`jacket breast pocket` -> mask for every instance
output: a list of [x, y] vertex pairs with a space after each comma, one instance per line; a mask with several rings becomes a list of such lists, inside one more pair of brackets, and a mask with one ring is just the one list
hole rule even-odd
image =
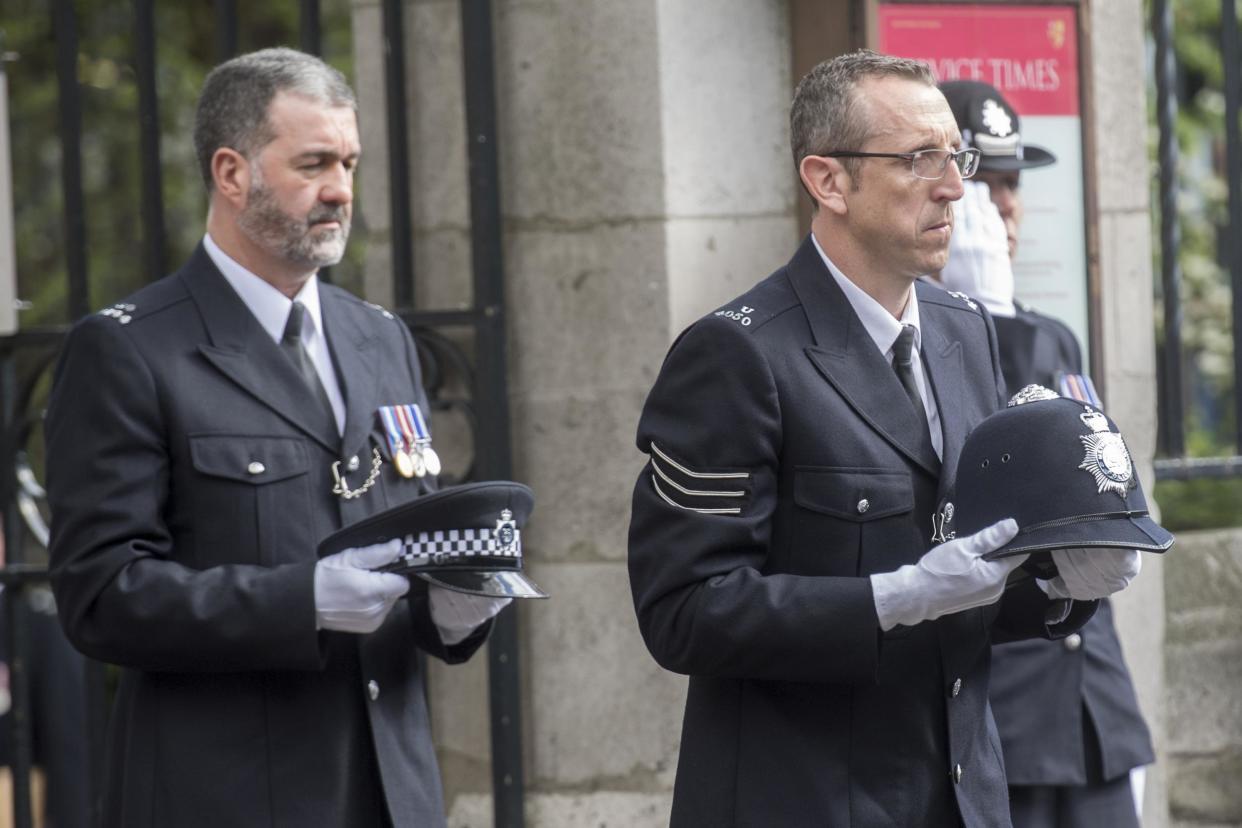
[[865, 575], [882, 570], [874, 568], [876, 552], [895, 547], [900, 550], [910, 544], [910, 517], [914, 504], [911, 478], [907, 471], [877, 468], [796, 466], [794, 476], [795, 527], [796, 550], [794, 559], [798, 574], [845, 576]]
[[190, 436], [190, 457], [195, 471], [190, 496], [194, 503], [195, 565], [201, 569], [231, 563], [273, 565], [294, 562], [315, 554], [309, 485], [310, 458], [305, 442], [296, 437], [211, 434]]

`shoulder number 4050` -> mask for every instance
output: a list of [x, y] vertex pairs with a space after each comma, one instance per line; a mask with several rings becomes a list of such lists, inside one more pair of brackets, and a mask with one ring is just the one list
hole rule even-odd
[[742, 306], [740, 311], [726, 310], [717, 311], [714, 315], [720, 316], [737, 321], [744, 326], [749, 326], [752, 322], [751, 318], [748, 314], [752, 313], [755, 309], [751, 307]]

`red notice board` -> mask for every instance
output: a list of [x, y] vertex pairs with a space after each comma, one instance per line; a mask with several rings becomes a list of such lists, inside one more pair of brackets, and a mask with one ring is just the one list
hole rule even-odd
[[1055, 165], [1023, 172], [1021, 185], [1026, 212], [1014, 267], [1018, 298], [1068, 323], [1088, 351], [1088, 289], [1085, 226], [1077, 7], [1068, 5], [912, 4], [881, 4], [878, 9], [879, 51], [926, 60], [939, 80], [979, 80], [996, 86], [1019, 113], [1023, 141], [1049, 149], [1058, 157]]

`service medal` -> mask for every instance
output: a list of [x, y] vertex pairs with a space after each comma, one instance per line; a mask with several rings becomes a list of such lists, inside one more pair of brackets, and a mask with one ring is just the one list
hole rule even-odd
[[427, 473], [433, 476], [438, 476], [442, 470], [442, 464], [437, 452], [428, 444], [423, 450]]
[[401, 476], [408, 479], [415, 476], [415, 466], [407, 450], [402, 426], [395, 406], [383, 406], [377, 410], [385, 430], [387, 440], [394, 465]]
[[[418, 451], [423, 455], [428, 473], [434, 476], [439, 474], [442, 469], [442, 464], [438, 455], [431, 446], [431, 436], [421, 409], [417, 404], [401, 406], [405, 415], [402, 421], [403, 425], [410, 425], [413, 429], [413, 438]], [[407, 431], [407, 438], [410, 436]]]
[[416, 466], [410, 455], [402, 448], [396, 448], [393, 452], [393, 459], [394, 465], [401, 476], [408, 479], [414, 477]]

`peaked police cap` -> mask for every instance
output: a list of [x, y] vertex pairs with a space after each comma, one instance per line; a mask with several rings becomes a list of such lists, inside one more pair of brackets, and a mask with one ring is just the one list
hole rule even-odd
[[508, 481], [487, 481], [446, 488], [371, 516], [331, 534], [319, 544], [318, 553], [321, 557], [349, 548], [382, 543], [398, 537], [404, 543], [399, 559], [379, 569], [418, 578], [454, 591], [493, 597], [538, 598], [549, 597], [522, 572], [521, 532], [534, 506], [534, 493], [525, 485]]
[[964, 80], [943, 82], [939, 87], [948, 102], [962, 136], [963, 146], [976, 148], [981, 151], [980, 167], [982, 171], [1007, 172], [1050, 165], [1057, 161], [1053, 153], [1041, 147], [1024, 143], [1020, 130], [1020, 118], [1014, 109], [995, 87], [979, 81]]

